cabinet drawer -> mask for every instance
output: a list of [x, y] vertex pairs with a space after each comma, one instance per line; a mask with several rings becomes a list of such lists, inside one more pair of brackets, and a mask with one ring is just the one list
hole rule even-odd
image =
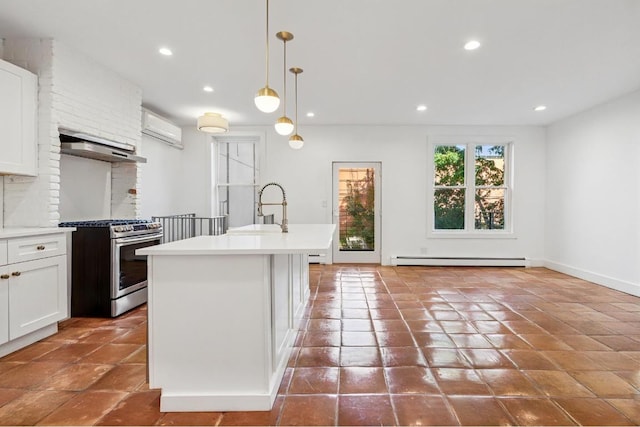
[[5, 265], [8, 263], [7, 247], [7, 241], [5, 240], [0, 240], [0, 266]]
[[10, 239], [8, 242], [8, 263], [14, 263], [21, 262], [45, 258], [53, 256], [62, 255], [66, 253], [66, 236], [63, 232], [59, 234], [42, 235], [38, 236]]

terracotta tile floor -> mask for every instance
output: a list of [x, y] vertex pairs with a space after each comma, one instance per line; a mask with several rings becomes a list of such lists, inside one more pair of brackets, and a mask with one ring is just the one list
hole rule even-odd
[[62, 323], [59, 334], [0, 359], [0, 425], [453, 425], [640, 425], [640, 299], [545, 269], [377, 267], [335, 266], [311, 266], [311, 298], [273, 411], [243, 413], [159, 413], [159, 390], [149, 390], [145, 380], [146, 307], [141, 308], [115, 319], [71, 319]]

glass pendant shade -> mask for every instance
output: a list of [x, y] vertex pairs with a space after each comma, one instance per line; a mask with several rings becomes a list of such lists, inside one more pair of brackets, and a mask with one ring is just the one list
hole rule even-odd
[[292, 135], [289, 140], [289, 146], [293, 149], [300, 149], [304, 146], [304, 141], [302, 137], [296, 133], [297, 134]]
[[255, 97], [254, 101], [257, 108], [261, 111], [265, 113], [271, 113], [277, 110], [280, 104], [280, 100], [278, 95], [276, 91], [267, 86], [265, 86], [258, 91]]
[[275, 129], [278, 134], [285, 136], [290, 135], [294, 129], [294, 125], [292, 120], [285, 116], [278, 118], [275, 124]]
[[221, 114], [208, 112], [201, 116], [197, 118], [197, 126], [198, 130], [209, 133], [223, 133], [229, 131], [229, 125], [228, 120], [224, 118]]

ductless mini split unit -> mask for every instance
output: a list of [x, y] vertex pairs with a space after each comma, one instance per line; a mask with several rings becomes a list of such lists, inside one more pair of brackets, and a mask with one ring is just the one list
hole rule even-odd
[[142, 133], [164, 142], [176, 148], [183, 149], [182, 138], [182, 132], [181, 128], [168, 121], [168, 120], [144, 108], [142, 110]]

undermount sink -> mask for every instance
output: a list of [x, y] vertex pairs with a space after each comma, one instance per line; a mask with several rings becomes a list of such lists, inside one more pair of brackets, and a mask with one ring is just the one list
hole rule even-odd
[[257, 235], [264, 234], [282, 233], [281, 226], [276, 224], [254, 224], [235, 228], [230, 228], [227, 230], [227, 234]]

